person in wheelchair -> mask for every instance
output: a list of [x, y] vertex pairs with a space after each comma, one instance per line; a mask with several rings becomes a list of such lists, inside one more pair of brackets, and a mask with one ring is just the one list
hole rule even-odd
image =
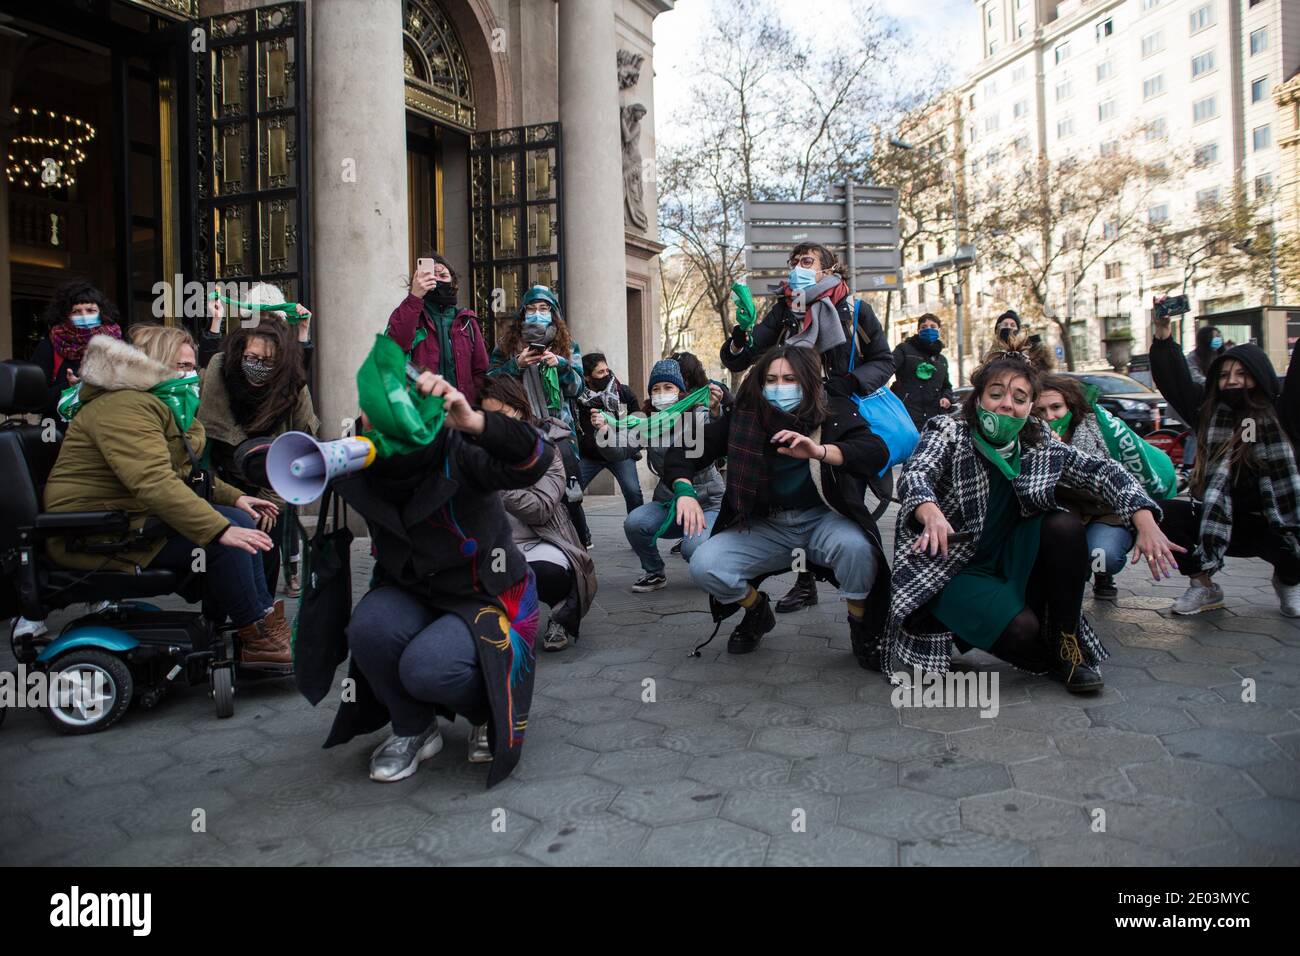
[[[126, 511], [139, 546], [106, 555], [77, 550], [61, 537], [50, 538], [46, 549], [51, 561], [65, 568], [92, 571], [128, 571], [147, 567], [190, 571], [203, 551], [205, 592], [237, 629], [242, 663], [290, 664], [290, 633], [282, 608], [268, 592], [260, 555], [271, 547], [270, 538], [254, 526], [259, 519], [278, 512], [273, 502], [244, 494], [218, 478], [208, 477], [199, 465], [206, 434], [196, 414], [199, 403], [195, 342], [184, 328], [137, 324], [131, 331], [131, 344], [104, 335], [91, 338], [81, 365], [79, 401], [68, 407], [71, 422], [45, 487], [44, 502], [47, 512]], [[148, 534], [161, 523], [161, 533]]]
[[835, 582], [847, 603], [852, 650], [862, 667], [876, 668], [889, 588], [889, 573], [878, 530], [863, 502], [867, 479], [882, 470], [890, 454], [884, 441], [873, 433], [849, 398], [827, 393], [823, 388], [821, 358], [813, 348], [783, 345], [772, 348], [755, 363], [738, 389], [733, 408], [704, 428], [703, 459], [690, 457], [690, 448], [671, 448], [664, 462], [664, 479], [673, 487], [676, 518], [684, 534], [699, 534], [707, 524], [690, 478], [703, 464], [727, 456], [726, 490], [710, 537], [692, 554], [690, 568], [694, 582], [709, 594], [710, 608], [717, 625], [741, 608], [745, 615], [728, 639], [728, 653], [751, 653], [776, 623], [768, 596], [754, 584], [769, 574], [814, 568]]

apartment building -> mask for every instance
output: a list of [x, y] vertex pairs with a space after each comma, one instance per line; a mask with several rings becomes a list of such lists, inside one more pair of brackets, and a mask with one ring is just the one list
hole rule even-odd
[[[978, 202], [980, 182], [995, 171], [1042, 156], [1053, 162], [1068, 156], [1099, 163], [1113, 150], [1131, 151], [1150, 162], [1189, 163], [1187, 173], [1147, 183], [1145, 218], [1152, 223], [1193, 223], [1199, 208], [1227, 199], [1237, 182], [1275, 208], [1274, 197], [1288, 174], [1282, 165], [1286, 136], [1274, 92], [1300, 67], [1300, 0], [978, 0], [981, 60], [958, 89], [965, 160], [961, 173], [969, 182], [963, 194]], [[1105, 339], [1131, 334], [1139, 342], [1147, 340], [1151, 295], [1183, 290], [1183, 269], [1157, 248], [1135, 240], [1117, 246], [1085, 276], [1077, 294], [1052, 306], [1074, 318], [1071, 334], [1077, 364], [1098, 367], [1106, 365]], [[1271, 288], [1246, 288], [1244, 281], [1220, 283], [1212, 274], [1198, 274], [1188, 289], [1194, 314], [1229, 311], [1270, 301]], [[989, 326], [1014, 294], [976, 265], [967, 282], [972, 324]], [[911, 281], [917, 262], [909, 261]]]

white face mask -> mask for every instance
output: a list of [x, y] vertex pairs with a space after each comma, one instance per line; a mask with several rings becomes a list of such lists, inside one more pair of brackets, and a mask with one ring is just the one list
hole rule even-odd
[[651, 396], [652, 405], [658, 410], [662, 410], [667, 408], [676, 403], [679, 399], [674, 393], [656, 393]]

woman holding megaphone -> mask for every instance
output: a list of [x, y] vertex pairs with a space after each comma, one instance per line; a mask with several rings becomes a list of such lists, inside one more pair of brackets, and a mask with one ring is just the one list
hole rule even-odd
[[367, 520], [376, 564], [371, 590], [359, 601], [346, 628], [356, 694], [341, 705], [326, 747], [391, 724], [391, 735], [371, 754], [370, 778], [384, 783], [404, 779], [442, 748], [438, 717], [464, 716], [475, 728], [487, 724], [489, 751], [477, 752], [475, 734], [470, 739], [471, 758], [491, 757], [489, 787], [507, 776], [520, 756], [531, 701], [538, 608], [537, 586], [524, 557], [512, 542], [511, 528], [497, 491], [530, 487], [545, 475], [556, 451], [531, 425], [498, 412], [474, 410], [462, 392], [441, 376], [425, 371], [412, 383], [405, 380], [405, 355], [393, 340], [380, 336], [358, 376], [362, 435], [374, 443], [377, 454], [370, 466], [335, 481], [336, 492]]

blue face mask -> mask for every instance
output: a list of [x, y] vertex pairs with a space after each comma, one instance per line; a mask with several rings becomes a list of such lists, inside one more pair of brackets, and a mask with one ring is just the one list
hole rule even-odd
[[919, 336], [922, 341], [929, 343], [936, 342], [939, 338], [939, 329], [928, 327], [919, 331]]
[[1217, 350], [1221, 348], [1223, 344], [1223, 341], [1221, 337], [1215, 337], [1210, 340], [1210, 348]]
[[78, 328], [93, 328], [101, 325], [101, 319], [98, 313], [93, 314], [72, 316], [71, 320], [74, 326]]
[[762, 393], [764, 398], [778, 408], [784, 411], [790, 411], [799, 405], [802, 399], [801, 387], [797, 384], [782, 384], [765, 386]]
[[552, 315], [549, 313], [525, 313], [524, 319], [526, 323], [544, 326], [549, 326], [552, 321]]
[[788, 281], [790, 288], [796, 291], [808, 288], [815, 284], [815, 272], [811, 269], [796, 266], [790, 270]]

